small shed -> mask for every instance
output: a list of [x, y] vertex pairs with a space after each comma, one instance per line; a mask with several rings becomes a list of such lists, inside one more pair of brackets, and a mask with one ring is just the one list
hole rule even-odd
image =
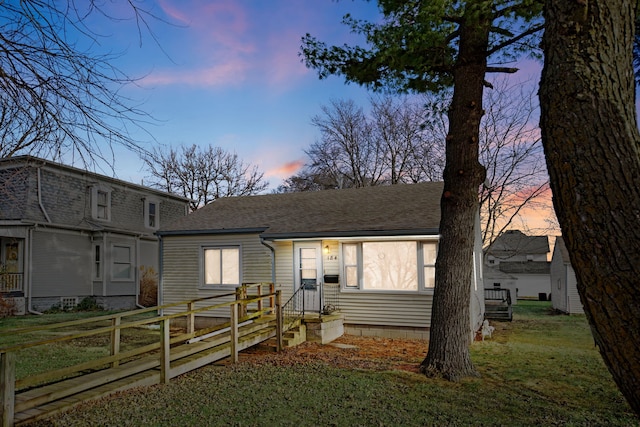
[[550, 273], [552, 293], [551, 293], [552, 305], [554, 309], [568, 314], [584, 314], [583, 308], [577, 288], [577, 279], [569, 258], [569, 253], [562, 237], [557, 237], [551, 263]]

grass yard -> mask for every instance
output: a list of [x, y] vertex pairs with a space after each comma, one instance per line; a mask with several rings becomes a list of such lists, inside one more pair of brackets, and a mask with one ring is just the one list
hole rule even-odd
[[[244, 355], [238, 365], [223, 363], [208, 366], [175, 379], [169, 384], [124, 392], [95, 402], [84, 404], [71, 411], [34, 424], [40, 426], [296, 426], [638, 426], [640, 422], [633, 414], [613, 382], [596, 349], [584, 316], [552, 315], [549, 302], [519, 302], [515, 308], [513, 322], [492, 322], [496, 329], [491, 339], [472, 344], [472, 358], [482, 377], [456, 383], [428, 379], [414, 371], [426, 353], [426, 342], [418, 341], [347, 337], [337, 341], [354, 345], [358, 348], [346, 348], [308, 343], [278, 354], [258, 351]], [[68, 349], [63, 357], [70, 357], [76, 349]]]
[[[71, 341], [48, 344], [16, 351], [16, 379], [21, 379], [27, 376], [75, 365], [109, 355], [109, 333], [75, 339]], [[0, 319], [0, 347], [6, 347], [34, 341], [39, 341], [80, 331], [77, 326], [67, 327], [60, 329], [40, 331], [17, 334], [12, 333], [14, 329], [35, 327], [43, 325], [91, 318], [109, 313], [101, 311], [90, 312], [65, 312], [52, 314], [20, 316]], [[122, 331], [121, 344], [121, 350], [125, 351], [133, 346], [139, 346], [159, 341], [159, 332], [141, 328], [130, 328]], [[84, 329], [103, 327], [110, 325], [109, 320], [89, 324]], [[154, 317], [153, 313], [139, 314], [135, 319]]]

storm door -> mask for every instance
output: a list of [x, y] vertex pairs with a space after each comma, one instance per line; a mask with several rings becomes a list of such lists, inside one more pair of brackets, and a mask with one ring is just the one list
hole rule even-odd
[[321, 304], [321, 288], [322, 284], [321, 279], [322, 265], [321, 246], [320, 242], [294, 243], [294, 254], [296, 289], [304, 288], [304, 297], [299, 302], [305, 307], [297, 307], [298, 311], [304, 309], [304, 311], [319, 312]]

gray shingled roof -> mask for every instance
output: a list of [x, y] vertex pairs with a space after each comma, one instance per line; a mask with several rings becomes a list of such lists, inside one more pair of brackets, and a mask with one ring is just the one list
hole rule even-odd
[[157, 234], [164, 235], [226, 233], [241, 232], [260, 232], [264, 238], [310, 237], [382, 235], [437, 234], [439, 228], [440, 216], [440, 199], [443, 187], [443, 183], [426, 183], [368, 187], [364, 188], [275, 194], [221, 198], [161, 229]]
[[519, 262], [500, 262], [498, 268], [503, 272], [509, 274], [550, 274], [550, 263], [545, 261], [527, 261]]
[[488, 253], [495, 256], [509, 256], [529, 254], [545, 254], [549, 252], [548, 236], [529, 236], [518, 230], [508, 230], [501, 234], [489, 248]]

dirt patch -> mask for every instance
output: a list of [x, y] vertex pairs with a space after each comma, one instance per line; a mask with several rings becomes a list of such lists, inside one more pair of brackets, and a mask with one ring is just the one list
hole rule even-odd
[[420, 364], [426, 355], [428, 344], [426, 340], [416, 340], [370, 337], [344, 336], [328, 344], [322, 344], [306, 342], [298, 346], [286, 349], [279, 353], [265, 346], [256, 346], [240, 353], [240, 362], [259, 365], [264, 364], [283, 366], [289, 366], [321, 361], [333, 366], [343, 368], [374, 370], [403, 370], [417, 373]]

